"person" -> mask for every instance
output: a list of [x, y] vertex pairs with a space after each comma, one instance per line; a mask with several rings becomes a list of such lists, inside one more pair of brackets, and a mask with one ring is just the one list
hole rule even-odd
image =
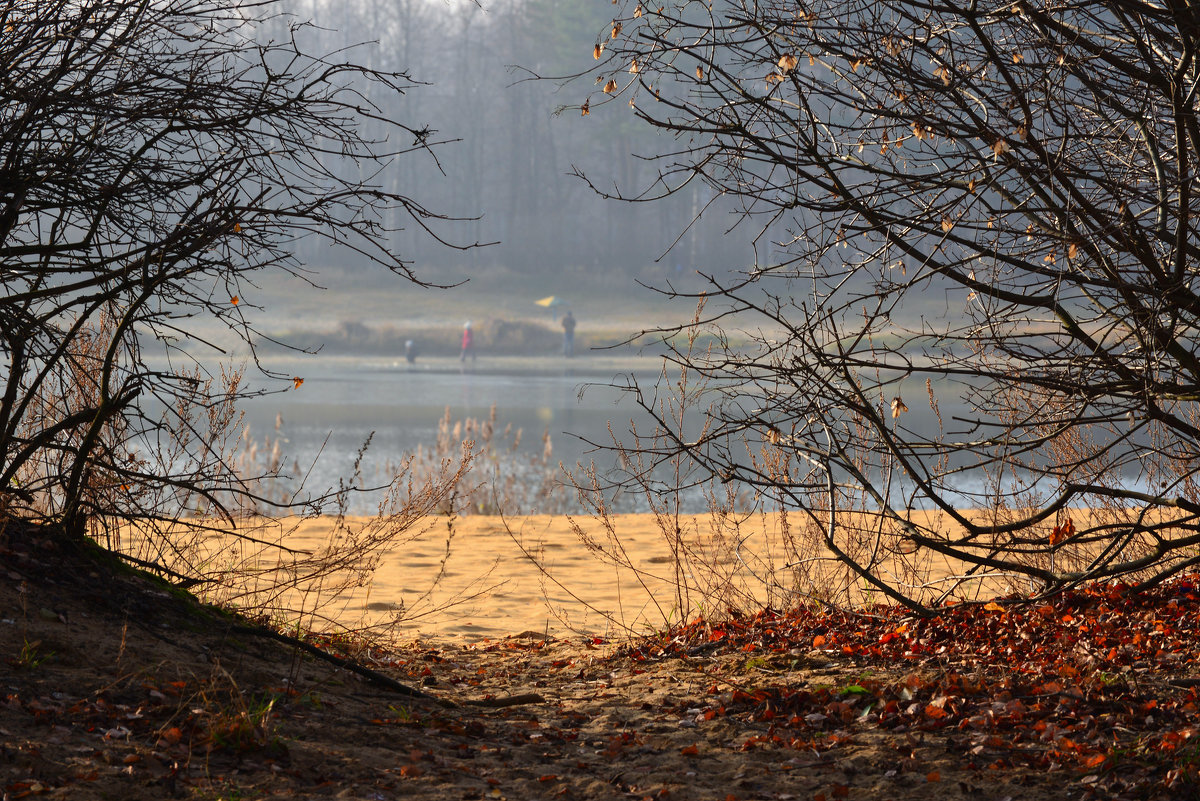
[[407, 339], [404, 344], [404, 352], [406, 360], [409, 364], [415, 363], [418, 353], [415, 341], [411, 339]]
[[561, 323], [563, 330], [563, 348], [564, 356], [569, 357], [573, 357], [574, 343], [574, 335], [576, 324], [575, 318], [569, 309], [564, 316]]
[[467, 321], [464, 325], [461, 346], [460, 361], [464, 362], [469, 354], [474, 362], [476, 357], [474, 346], [474, 340], [471, 322]]

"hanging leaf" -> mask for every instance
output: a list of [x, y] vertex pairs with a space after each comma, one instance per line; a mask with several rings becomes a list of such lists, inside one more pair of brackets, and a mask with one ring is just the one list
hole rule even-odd
[[905, 404], [900, 396], [895, 396], [891, 402], [891, 415], [893, 419], [898, 418], [904, 413], [908, 411], [908, 408]]
[[581, 116], [588, 116], [590, 112], [589, 101], [585, 101], [580, 108], [581, 112]]
[[643, 9], [642, 4], [639, 3], [636, 7], [632, 17], [638, 18], [642, 17], [643, 13]]
[[622, 29], [621, 23], [614, 21], [611, 31], [611, 38], [616, 38], [620, 33]]
[[941, 222], [941, 227], [944, 233], [949, 233], [954, 226], [954, 221], [948, 216], [943, 216]]
[[1010, 152], [1011, 149], [1005, 140], [999, 139], [990, 147], [996, 159], [997, 158], [1006, 153]]
[[1067, 256], [1069, 260], [1075, 259], [1078, 255], [1079, 247], [1077, 243], [1072, 242], [1068, 245], [1067, 252]]
[[594, 47], [593, 52], [593, 59], [598, 60], [603, 52], [605, 46], [601, 43], [597, 43]]
[[798, 57], [792, 54], [785, 54], [779, 58], [778, 63], [779, 70], [781, 74], [785, 75], [790, 71], [795, 68], [798, 62]]
[[628, 71], [632, 74], [638, 74], [640, 70], [638, 62], [636, 58], [634, 58]]
[[1076, 532], [1072, 519], [1068, 517], [1064, 523], [1055, 526], [1052, 530], [1049, 540], [1049, 545], [1054, 546], [1074, 536]]
[[233, 306], [237, 306], [238, 305], [240, 301], [239, 296], [235, 295], [231, 297], [231, 301], [230, 301]]
[[300, 377], [295, 377], [292, 379], [294, 384], [294, 388], [299, 388], [304, 383], [304, 379]]
[[695, 69], [696, 78], [700, 81], [705, 81], [705, 73], [703, 67], [698, 65]]
[[603, 92], [606, 94], [611, 94], [616, 91], [618, 87], [616, 81], [611, 79], [603, 86]]
[[234, 234], [235, 233], [240, 233], [242, 232], [242, 228], [240, 224], [241, 223], [235, 223], [233, 227]]

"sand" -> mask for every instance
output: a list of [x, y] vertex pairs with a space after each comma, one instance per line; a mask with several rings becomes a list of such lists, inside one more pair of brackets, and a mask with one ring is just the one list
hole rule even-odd
[[[182, 550], [200, 573], [221, 579], [209, 600], [259, 609], [273, 617], [299, 621], [304, 628], [361, 628], [388, 626], [398, 639], [470, 642], [529, 632], [550, 638], [581, 634], [609, 638], [648, 633], [699, 614], [720, 616], [730, 609], [782, 608], [814, 597], [852, 606], [887, 600], [825, 552], [815, 532], [783, 527], [777, 514], [722, 518], [699, 514], [662, 518], [648, 514], [625, 514], [606, 519], [560, 515], [510, 518], [488, 516], [432, 517], [389, 523], [366, 517], [252, 518], [240, 522], [238, 531], [253, 541], [239, 541], [225, 533], [211, 534]], [[928, 586], [920, 592], [928, 598], [952, 587], [957, 597], [989, 597], [1012, 588], [1006, 581], [946, 583], [967, 571], [962, 564], [899, 552], [887, 554], [884, 571], [900, 584]], [[126, 549], [161, 563], [163, 553], [126, 535]], [[256, 541], [286, 546], [286, 554]], [[335, 569], [319, 569], [324, 562], [337, 562]]]

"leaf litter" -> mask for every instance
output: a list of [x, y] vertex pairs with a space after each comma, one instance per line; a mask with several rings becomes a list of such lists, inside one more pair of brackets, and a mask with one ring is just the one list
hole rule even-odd
[[[532, 632], [501, 640], [358, 649], [354, 655], [369, 666], [454, 705], [403, 696], [276, 641], [245, 635], [245, 622], [198, 606], [187, 597], [134, 573], [118, 572], [52, 542], [9, 538], [0, 550], [0, 630], [6, 655], [0, 709], [0, 789], [7, 798], [268, 798], [435, 799], [567, 798], [802, 799], [1158, 799], [1196, 797], [1200, 755], [1197, 727], [1200, 579], [1186, 575], [1136, 596], [1117, 583], [1082, 587], [1049, 602], [1022, 606], [1009, 599], [947, 607], [927, 619], [885, 606], [855, 614], [819, 607], [702, 619], [634, 641], [614, 644], [595, 638], [548, 642]], [[352, 641], [318, 637], [313, 644], [349, 654]]]

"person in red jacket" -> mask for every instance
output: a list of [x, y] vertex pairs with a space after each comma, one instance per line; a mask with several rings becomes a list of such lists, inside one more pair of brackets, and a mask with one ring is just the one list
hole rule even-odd
[[460, 361], [464, 362], [469, 354], [473, 362], [476, 358], [473, 334], [471, 322], [467, 321], [464, 325], [461, 346]]

